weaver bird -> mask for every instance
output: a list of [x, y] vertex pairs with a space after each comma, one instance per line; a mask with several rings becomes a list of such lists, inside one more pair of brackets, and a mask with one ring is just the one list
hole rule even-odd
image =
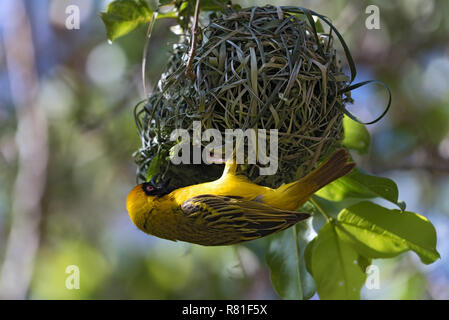
[[182, 241], [209, 246], [234, 244], [263, 237], [278, 231], [284, 230], [309, 217], [308, 213], [296, 212], [314, 193], [326, 185], [350, 172], [356, 164], [349, 162], [349, 153], [344, 149], [338, 149], [329, 158], [303, 178], [275, 189], [254, 184], [242, 175], [236, 175], [236, 164], [232, 161], [227, 162], [222, 176], [214, 181], [183, 187], [170, 192], [164, 184], [158, 185], [153, 181], [138, 185], [131, 190], [127, 198], [127, 210], [132, 221], [143, 232], [162, 238], [177, 241]]

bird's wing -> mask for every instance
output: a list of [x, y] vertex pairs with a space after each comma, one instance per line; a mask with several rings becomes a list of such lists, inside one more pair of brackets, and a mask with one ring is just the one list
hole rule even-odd
[[310, 216], [308, 213], [303, 213], [283, 210], [272, 207], [260, 202], [244, 200], [236, 197], [209, 195], [206, 194], [193, 197], [185, 201], [181, 206], [183, 213], [193, 222], [204, 230], [211, 230], [215, 232], [218, 242], [221, 235], [224, 243], [215, 243], [218, 244], [232, 244], [233, 237], [236, 239], [234, 243], [259, 238], [277, 231], [285, 229]]

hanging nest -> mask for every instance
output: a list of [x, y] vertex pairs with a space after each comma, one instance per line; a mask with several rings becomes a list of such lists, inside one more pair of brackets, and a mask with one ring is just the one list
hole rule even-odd
[[[175, 166], [170, 161], [170, 151], [177, 142], [169, 140], [172, 130], [179, 128], [192, 130], [193, 121], [201, 121], [202, 131], [214, 127], [224, 133], [226, 129], [278, 129], [278, 172], [273, 176], [260, 176], [257, 164], [240, 165], [238, 170], [253, 181], [266, 186], [275, 187], [303, 176], [312, 170], [320, 160], [341, 144], [343, 130], [342, 123], [345, 106], [351, 99], [343, 93], [352, 80], [342, 72], [334, 45], [334, 34], [341, 41], [348, 60], [352, 63], [349, 52], [337, 30], [324, 17], [318, 16], [330, 27], [328, 32], [324, 32], [318, 18], [316, 23], [312, 16], [318, 15], [304, 8], [267, 6], [255, 7], [222, 13], [210, 19], [209, 25], [201, 30], [193, 65], [196, 80], [192, 81], [185, 76], [187, 58], [190, 47], [186, 42], [175, 45], [169, 64], [152, 96], [136, 107], [135, 114], [142, 146], [135, 154], [135, 160], [139, 167], [139, 177], [145, 180], [157, 172], [176, 179], [176, 187], [215, 179], [221, 174], [222, 165], [195, 165]], [[351, 73], [356, 73], [351, 64]]]

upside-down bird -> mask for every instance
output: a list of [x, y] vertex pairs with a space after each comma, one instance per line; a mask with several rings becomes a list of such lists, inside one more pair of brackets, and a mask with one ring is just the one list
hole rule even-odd
[[309, 217], [311, 214], [294, 211], [299, 208], [318, 190], [335, 180], [347, 174], [354, 168], [355, 164], [349, 161], [349, 154], [344, 148], [336, 150], [329, 158], [304, 177], [297, 181], [283, 185], [276, 189], [262, 186], [252, 183], [244, 176], [236, 174], [236, 165], [234, 161], [227, 161], [222, 176], [214, 181], [189, 186], [170, 191], [166, 189], [166, 184], [157, 185], [154, 181], [139, 184], [130, 191], [126, 203], [128, 213], [133, 223], [144, 232], [158, 237], [175, 241], [183, 241], [207, 246], [226, 245], [234, 244], [263, 237], [278, 231], [284, 230]]

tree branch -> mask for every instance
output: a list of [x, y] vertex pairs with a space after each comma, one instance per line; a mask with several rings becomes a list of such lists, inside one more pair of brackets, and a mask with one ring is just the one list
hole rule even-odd
[[31, 28], [23, 0], [9, 0], [2, 3], [4, 15], [1, 20], [3, 32], [3, 43], [10, 83], [12, 99], [16, 108], [17, 118], [17, 124], [16, 141], [18, 149], [18, 171], [12, 195], [11, 224], [4, 260], [0, 275], [0, 297], [7, 299], [25, 299], [33, 272], [35, 256], [38, 249], [40, 237], [39, 226], [41, 218], [41, 201], [45, 188], [47, 171], [48, 153], [47, 121], [44, 111], [36, 105], [36, 94], [38, 85]]
[[195, 75], [193, 69], [193, 60], [195, 56], [199, 32], [199, 25], [198, 27], [199, 19], [199, 12], [201, 0], [197, 0], [196, 3], [195, 11], [194, 20], [191, 33], [192, 33], [191, 44], [185, 74], [186, 76], [193, 81], [195, 80]]

